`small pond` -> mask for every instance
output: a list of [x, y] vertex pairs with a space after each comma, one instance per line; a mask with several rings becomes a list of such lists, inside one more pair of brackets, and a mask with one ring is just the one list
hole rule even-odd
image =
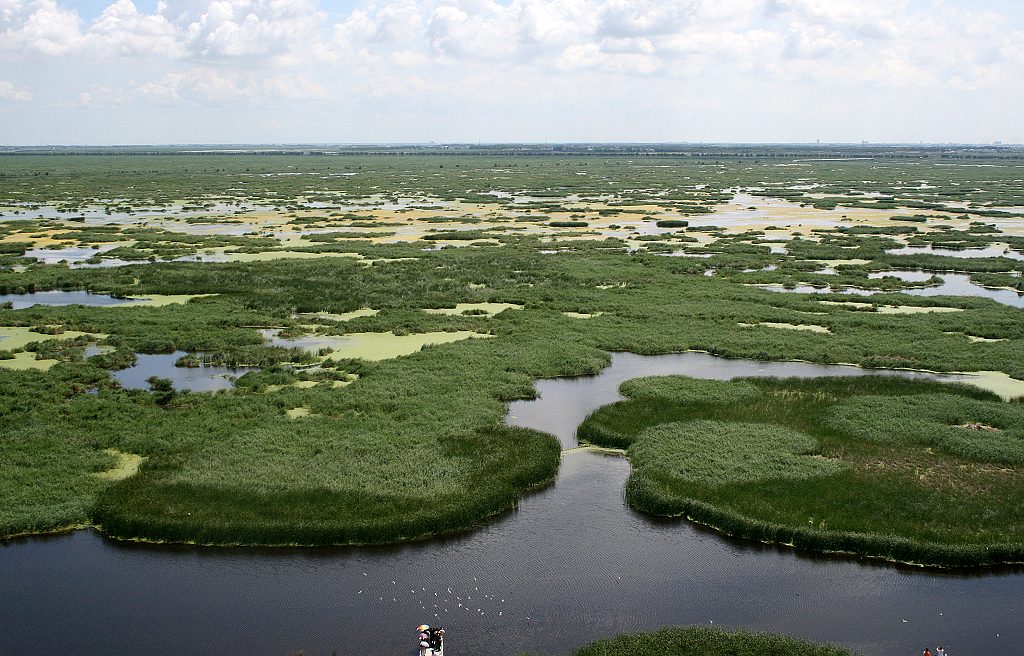
[[73, 291], [44, 291], [21, 294], [0, 294], [0, 303], [11, 302], [14, 309], [23, 309], [37, 305], [50, 306], [81, 305], [86, 306], [117, 306], [126, 305], [140, 301], [136, 299], [115, 298], [108, 294], [96, 294], [82, 290]]
[[927, 254], [941, 256], [966, 259], [975, 258], [990, 258], [1001, 257], [1024, 262], [1024, 255], [1008, 248], [1008, 246], [996, 244], [977, 249], [947, 249], [928, 246], [908, 246], [896, 249], [885, 250], [886, 254], [897, 255]]
[[972, 282], [969, 275], [943, 272], [911, 271], [892, 270], [869, 274], [869, 278], [880, 278], [888, 276], [896, 277], [902, 280], [915, 282], [926, 281], [936, 276], [942, 279], [942, 284], [935, 286], [901, 290], [900, 293], [918, 296], [957, 296], [989, 298], [1004, 305], [1020, 308], [1024, 308], [1024, 296], [1011, 289], [994, 289], [981, 286]]
[[148, 378], [152, 376], [170, 379], [175, 389], [181, 391], [187, 389], [196, 392], [212, 391], [232, 388], [234, 379], [258, 368], [244, 367], [232, 368], [216, 366], [191, 367], [178, 367], [174, 364], [187, 353], [181, 350], [168, 354], [138, 354], [136, 364], [128, 368], [112, 372], [112, 376], [126, 389], [149, 389]]

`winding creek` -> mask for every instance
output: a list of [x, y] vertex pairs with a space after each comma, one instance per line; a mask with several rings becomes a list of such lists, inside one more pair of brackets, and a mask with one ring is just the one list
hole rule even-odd
[[[629, 510], [621, 496], [629, 465], [621, 458], [576, 449], [565, 454], [556, 484], [523, 499], [518, 510], [464, 535], [403, 546], [329, 549], [219, 549], [117, 543], [88, 530], [55, 537], [22, 539], [0, 544], [0, 654], [283, 654], [305, 649], [306, 654], [411, 654], [411, 629], [423, 621], [445, 625], [453, 653], [504, 656], [520, 653], [566, 654], [587, 642], [614, 634], [681, 624], [711, 624], [781, 632], [847, 645], [872, 656], [920, 653], [923, 645], [948, 644], [952, 654], [1018, 655], [1024, 639], [1024, 574], [1021, 570], [969, 574], [931, 573], [850, 559], [810, 557], [787, 549], [733, 541], [679, 520], [655, 520]], [[678, 373], [722, 379], [738, 376], [814, 376], [868, 373], [853, 367], [727, 360], [698, 352], [660, 356], [617, 355], [599, 376], [538, 381], [541, 400], [511, 403], [508, 422], [552, 431], [567, 447], [575, 445], [575, 426], [593, 409], [618, 398], [617, 385], [635, 376]]]

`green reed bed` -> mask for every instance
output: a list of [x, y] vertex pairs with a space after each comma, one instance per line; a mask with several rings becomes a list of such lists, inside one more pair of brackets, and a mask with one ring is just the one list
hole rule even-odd
[[628, 399], [599, 409], [580, 426], [579, 439], [601, 446], [627, 448], [633, 470], [625, 488], [628, 502], [639, 510], [660, 515], [685, 516], [738, 537], [788, 544], [809, 550], [838, 552], [934, 566], [969, 567], [1024, 560], [1024, 402], [1006, 403], [976, 389], [930, 382], [874, 377], [773, 380], [751, 379], [726, 382], [667, 377], [630, 380], [621, 389]]
[[756, 633], [745, 631], [731, 631], [709, 627], [672, 627], [649, 633], [626, 634], [593, 643], [575, 652], [576, 656], [763, 656], [767, 654], [793, 656], [853, 656], [854, 652], [841, 647], [810, 642], [778, 634]]

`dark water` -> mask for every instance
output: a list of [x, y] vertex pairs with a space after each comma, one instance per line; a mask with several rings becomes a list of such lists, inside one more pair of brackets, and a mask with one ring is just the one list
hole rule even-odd
[[55, 306], [75, 305], [96, 306], [109, 306], [126, 305], [137, 301], [130, 299], [119, 299], [106, 294], [95, 294], [82, 290], [77, 291], [45, 291], [20, 294], [0, 294], [0, 304], [10, 301], [13, 305], [13, 309], [22, 309], [36, 305]]
[[[415, 626], [423, 622], [446, 626], [451, 654], [510, 656], [518, 653], [567, 654], [585, 643], [625, 631], [650, 630], [668, 625], [707, 624], [775, 631], [845, 644], [872, 656], [915, 655], [926, 645], [947, 644], [952, 654], [1019, 655], [1024, 641], [1024, 574], [942, 575], [836, 558], [810, 558], [785, 549], [730, 541], [681, 521], [650, 519], [626, 508], [621, 494], [629, 466], [623, 459], [576, 450], [565, 455], [556, 484], [523, 500], [518, 510], [464, 536], [399, 547], [299, 550], [213, 549], [119, 544], [85, 530], [56, 538], [17, 540], [0, 548], [0, 654], [284, 654], [302, 649], [307, 654], [411, 655]], [[682, 365], [720, 379], [738, 375], [823, 375], [818, 365], [726, 361], [701, 354], [647, 358], [616, 354], [614, 366], [597, 378], [540, 382], [543, 401], [513, 407], [518, 423], [547, 425], [554, 407], [578, 417], [615, 396], [614, 389], [626, 377], [676, 372]], [[565, 440], [567, 422], [547, 427]]]
[[234, 379], [257, 369], [252, 367], [231, 368], [214, 366], [191, 367], [176, 367], [175, 363], [187, 352], [177, 351], [170, 354], [138, 354], [136, 364], [129, 368], [112, 372], [112, 376], [126, 389], [149, 389], [148, 378], [154, 376], [171, 379], [175, 389], [181, 391], [186, 389], [196, 392], [212, 391], [232, 388]]

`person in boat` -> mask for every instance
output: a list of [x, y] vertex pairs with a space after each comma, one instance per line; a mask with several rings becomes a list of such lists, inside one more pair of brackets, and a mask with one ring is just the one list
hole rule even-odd
[[441, 651], [443, 647], [443, 639], [445, 632], [442, 626], [429, 631], [430, 636], [429, 645], [435, 652]]
[[431, 626], [423, 624], [416, 628], [419, 633], [418, 638], [419, 645], [422, 650], [430, 647], [431, 633]]

